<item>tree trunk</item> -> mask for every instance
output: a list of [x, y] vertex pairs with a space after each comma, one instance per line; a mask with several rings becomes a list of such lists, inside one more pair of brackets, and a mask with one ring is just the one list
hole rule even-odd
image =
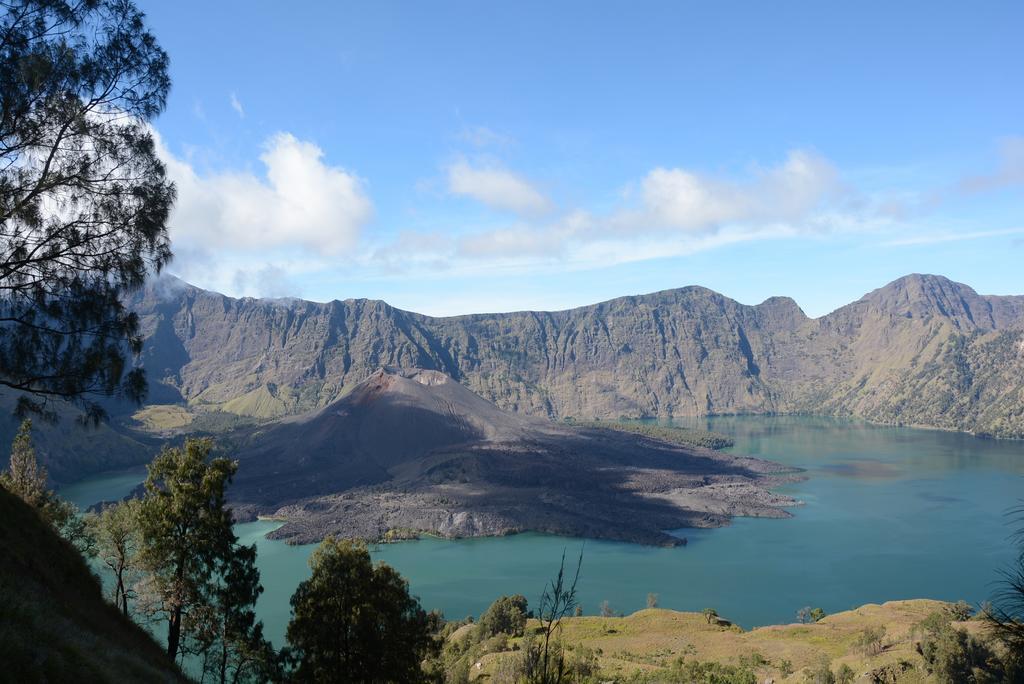
[[169, 620], [168, 641], [168, 654], [171, 659], [175, 661], [177, 655], [179, 644], [183, 609], [181, 601], [182, 599], [181, 588], [185, 573], [185, 555], [184, 551], [179, 550], [176, 561], [175, 571], [176, 585], [174, 589], [175, 593], [175, 606]]
[[117, 582], [115, 594], [115, 603], [119, 599], [122, 606], [122, 610], [125, 617], [128, 617], [128, 611], [126, 589], [124, 585], [123, 574], [124, 572], [123, 567], [119, 567], [117, 574]]
[[220, 669], [220, 684], [227, 684], [227, 672], [228, 646], [227, 621], [225, 616], [221, 626], [222, 630], [221, 648]]
[[172, 611], [169, 621], [168, 638], [168, 655], [172, 660], [176, 660], [179, 645], [182, 614], [182, 608], [179, 606]]

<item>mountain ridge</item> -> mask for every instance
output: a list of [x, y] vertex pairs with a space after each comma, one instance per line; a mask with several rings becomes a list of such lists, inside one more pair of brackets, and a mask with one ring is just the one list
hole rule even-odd
[[1024, 329], [1024, 296], [986, 296], [941, 276], [912, 273], [824, 316], [810, 319], [790, 297], [772, 297], [757, 305], [745, 305], [699, 285], [622, 297], [573, 309], [433, 317], [397, 309], [380, 300], [356, 299], [330, 301], [235, 299], [175, 281], [157, 281], [129, 303], [139, 313], [147, 343], [143, 360], [159, 403], [185, 403], [194, 411], [216, 410], [267, 419], [323, 407], [381, 366], [438, 369], [504, 409], [552, 418], [672, 417], [728, 413], [825, 413], [1010, 437], [1024, 437], [1024, 394], [1012, 374], [1022, 362], [1016, 346]]
[[[778, 303], [794, 306], [808, 321], [816, 321], [828, 317], [846, 307], [884, 292], [894, 290], [920, 289], [923, 284], [952, 286], [978, 299], [998, 301], [1002, 305], [1008, 302], [1012, 308], [1024, 313], [1024, 294], [1016, 295], [979, 294], [973, 287], [939, 274], [921, 273], [908, 273], [866, 293], [857, 299], [816, 317], [807, 315], [794, 298], [788, 295], [770, 295], [760, 302], [752, 304], [746, 304], [705, 286], [693, 284], [641, 293], [617, 296], [612, 298], [560, 309], [516, 309], [505, 311], [485, 311], [441, 316], [421, 313], [391, 305], [386, 300], [368, 297], [336, 298], [324, 301], [303, 299], [295, 296], [273, 297], [232, 296], [197, 286], [167, 271], [149, 281], [140, 292], [144, 294], [162, 293], [164, 297], [170, 297], [182, 291], [188, 291], [220, 297], [237, 302], [258, 303], [287, 307], [297, 303], [324, 306], [335, 304], [383, 304], [398, 311], [428, 319], [437, 320], [529, 314], [557, 315], [619, 302], [640, 300], [678, 293], [698, 292], [716, 296], [748, 308], [759, 308]], [[139, 301], [138, 293], [129, 301]]]

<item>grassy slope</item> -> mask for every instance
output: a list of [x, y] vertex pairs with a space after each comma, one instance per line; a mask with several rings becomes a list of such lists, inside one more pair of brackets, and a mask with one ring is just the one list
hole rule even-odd
[[132, 414], [132, 419], [138, 423], [146, 431], [157, 433], [169, 432], [190, 426], [194, 419], [194, 415], [181, 405], [163, 405], [155, 404], [146, 406]]
[[99, 584], [78, 552], [52, 531], [36, 512], [4, 489], [0, 488], [0, 615], [0, 680], [24, 682], [88, 681], [93, 682], [176, 682], [185, 680], [148, 633], [123, 616], [104, 598]]
[[[905, 673], [900, 682], [930, 681], [924, 673], [921, 656], [914, 650], [913, 626], [932, 613], [943, 609], [949, 604], [928, 600], [910, 600], [868, 605], [827, 617], [818, 623], [768, 626], [745, 632], [739, 630], [709, 625], [701, 614], [658, 609], [645, 609], [623, 618], [582, 617], [565, 619], [563, 623], [563, 639], [566, 644], [587, 647], [598, 652], [602, 679], [617, 680], [642, 672], [655, 674], [680, 657], [738, 665], [741, 658], [750, 659], [757, 654], [769, 663], [755, 668], [759, 681], [804, 682], [806, 668], [817, 666], [824, 656], [834, 672], [844, 663], [849, 665], [859, 677], [867, 672], [903, 661], [911, 663], [915, 669]], [[868, 655], [855, 643], [866, 628], [885, 626], [884, 650], [876, 655]], [[500, 660], [512, 654], [505, 652], [482, 656], [480, 669], [471, 668], [471, 677], [478, 678], [491, 674]], [[792, 663], [793, 673], [786, 677], [779, 667], [784, 659]], [[972, 630], [981, 626], [974, 622], [958, 624]]]

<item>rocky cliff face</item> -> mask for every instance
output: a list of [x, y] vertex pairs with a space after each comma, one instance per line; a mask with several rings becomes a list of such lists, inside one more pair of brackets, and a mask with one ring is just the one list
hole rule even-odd
[[131, 303], [141, 316], [148, 339], [144, 363], [154, 384], [153, 400], [267, 418], [288, 415], [324, 406], [385, 365], [441, 370], [501, 407], [527, 414], [561, 417], [677, 416], [719, 413], [808, 411], [855, 415], [882, 421], [930, 425], [1010, 436], [1024, 436], [1024, 398], [1020, 382], [1024, 297], [986, 297], [943, 277], [915, 275], [900, 279], [820, 319], [809, 319], [791, 299], [776, 297], [749, 307], [701, 287], [688, 287], [557, 312], [525, 312], [434, 318], [399, 310], [379, 301], [350, 300], [327, 303], [234, 299], [164, 278]]

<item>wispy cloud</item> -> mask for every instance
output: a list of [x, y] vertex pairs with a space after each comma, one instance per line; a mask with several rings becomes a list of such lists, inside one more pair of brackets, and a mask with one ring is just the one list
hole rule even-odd
[[999, 142], [999, 163], [995, 171], [991, 173], [965, 177], [958, 183], [958, 190], [967, 193], [977, 193], [990, 191], [1016, 185], [1024, 185], [1024, 137], [1019, 136], [1005, 138]]
[[552, 210], [540, 215], [535, 210], [553, 206], [524, 179], [494, 167], [476, 168], [463, 161], [449, 168], [451, 185], [489, 205], [507, 208], [517, 197], [518, 219], [438, 239], [420, 240], [406, 231], [394, 242], [376, 247], [371, 261], [392, 269], [416, 271], [417, 265], [461, 273], [500, 269], [509, 273], [551, 268], [589, 268], [662, 257], [684, 255], [746, 241], [788, 238], [801, 235], [876, 229], [892, 219], [849, 202], [850, 193], [840, 181], [838, 169], [818, 154], [794, 149], [776, 166], [751, 168], [744, 179], [726, 179], [679, 167], [653, 169], [632, 185], [636, 192], [628, 193], [611, 210], [598, 214], [579, 207], [556, 215]]
[[954, 232], [948, 231], [932, 232], [899, 239], [882, 242], [881, 246], [911, 246], [982, 239], [1003, 236], [1024, 234], [1024, 228], [1010, 228], [1007, 229], [966, 232]]
[[241, 118], [245, 118], [245, 111], [242, 104], [234, 91], [229, 94], [229, 101], [232, 108], [238, 115]]
[[553, 203], [540, 191], [524, 177], [499, 166], [490, 164], [474, 165], [464, 159], [460, 159], [447, 167], [448, 190], [452, 195], [470, 197], [492, 208], [527, 216], [538, 216], [553, 209]]
[[626, 224], [635, 223], [637, 218], [651, 226], [693, 232], [712, 231], [724, 225], [742, 223], [766, 223], [780, 221], [800, 221], [840, 189], [837, 170], [824, 158], [808, 151], [793, 150], [781, 165], [765, 169], [755, 169], [751, 177], [741, 182], [719, 179], [682, 168], [657, 168], [648, 173], [640, 183], [642, 203], [639, 217], [634, 217]]
[[500, 148], [510, 146], [515, 140], [510, 136], [496, 131], [485, 126], [464, 126], [457, 136], [459, 140], [477, 148], [495, 147]]
[[[375, 212], [364, 180], [350, 170], [327, 163], [319, 146], [283, 132], [267, 140], [260, 158], [265, 172], [235, 171], [201, 175], [191, 163], [160, 149], [179, 191], [179, 201], [170, 225], [182, 276], [236, 294], [285, 295], [308, 277], [339, 271], [364, 280], [415, 277], [439, 278], [479, 274], [520, 274], [599, 268], [618, 264], [687, 255], [751, 241], [805, 239], [870, 234], [888, 248], [1024, 234], [1024, 227], [976, 231], [930, 230], [924, 212], [893, 209], [892, 196], [865, 194], [852, 185], [829, 159], [809, 150], [793, 149], [772, 165], [753, 164], [733, 174], [712, 173], [684, 166], [655, 167], [624, 184], [629, 192], [610, 192], [600, 211], [590, 206], [561, 207], [532, 180], [495, 159], [459, 157], [443, 168], [444, 191], [431, 198], [443, 208], [452, 196], [480, 203], [473, 213], [426, 217], [424, 229], [387, 225], [370, 235], [365, 231]], [[1017, 143], [1007, 142], [997, 171], [968, 184], [973, 192], [1017, 182]]]

